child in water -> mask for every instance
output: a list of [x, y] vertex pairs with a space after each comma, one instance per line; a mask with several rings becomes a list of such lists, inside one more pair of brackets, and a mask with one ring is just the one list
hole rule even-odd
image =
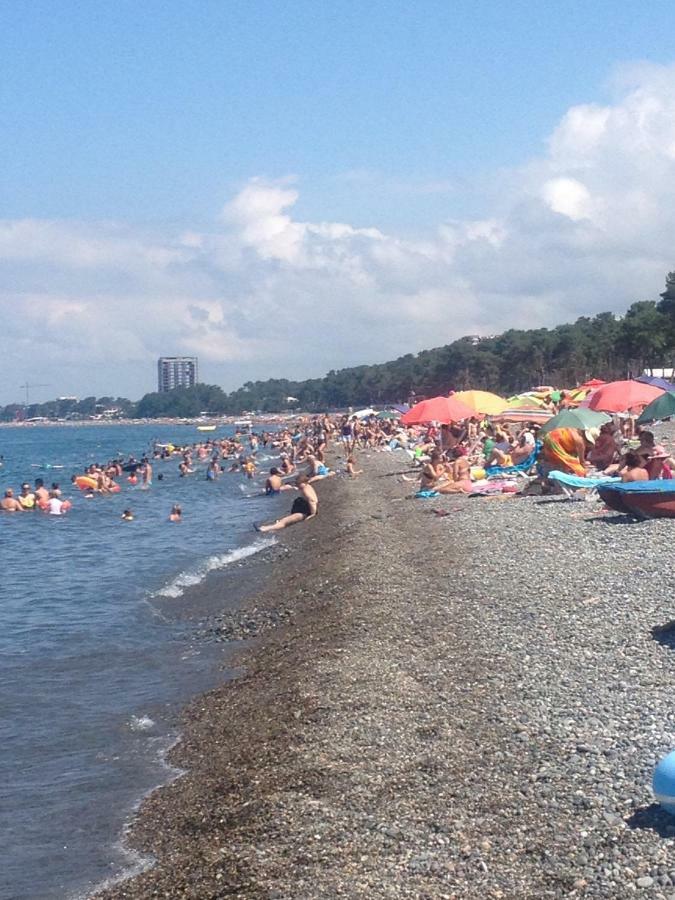
[[179, 504], [174, 504], [171, 510], [169, 517], [169, 521], [174, 522], [180, 522], [182, 518], [182, 510]]

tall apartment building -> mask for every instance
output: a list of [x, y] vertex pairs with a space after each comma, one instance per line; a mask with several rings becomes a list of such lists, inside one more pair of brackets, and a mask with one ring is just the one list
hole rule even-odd
[[166, 392], [178, 387], [193, 387], [198, 381], [198, 361], [196, 357], [161, 357], [158, 361], [158, 392]]

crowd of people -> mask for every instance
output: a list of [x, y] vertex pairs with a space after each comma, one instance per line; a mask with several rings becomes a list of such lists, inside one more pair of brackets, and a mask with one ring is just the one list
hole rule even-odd
[[[255, 525], [260, 532], [276, 531], [318, 515], [317, 483], [336, 474], [326, 462], [326, 453], [331, 444], [342, 460], [341, 475], [352, 478], [362, 474], [355, 461], [358, 451], [405, 451], [419, 469], [419, 492], [472, 493], [501, 476], [507, 481], [517, 473], [539, 475], [545, 488], [551, 487], [546, 477], [553, 470], [574, 475], [613, 475], [627, 482], [674, 477], [675, 464], [663, 446], [655, 443], [653, 432], [640, 429], [635, 438], [629, 438], [613, 420], [598, 429], [557, 428], [541, 435], [539, 423], [529, 422], [516, 426], [475, 416], [457, 424], [406, 426], [395, 416], [341, 414], [302, 417], [276, 431], [238, 432], [231, 437], [211, 438], [186, 445], [156, 444], [142, 457], [114, 458], [103, 464], [90, 463], [70, 481], [86, 499], [119, 492], [125, 484], [145, 489], [152, 487], [155, 466], [159, 465], [157, 480], [163, 480], [165, 464], [175, 461], [179, 478], [200, 477], [211, 483], [230, 473], [251, 481], [262, 476], [261, 493], [272, 497], [293, 490], [296, 494], [288, 514], [270, 522]], [[55, 482], [47, 489], [42, 478], [36, 478], [33, 486], [24, 481], [16, 494], [10, 486], [4, 490], [0, 512], [43, 511], [51, 515], [63, 515], [72, 505]], [[181, 522], [182, 509], [174, 503], [168, 520]], [[261, 473], [259, 457], [276, 461], [268, 470]], [[127, 508], [122, 517], [130, 522], [134, 514]]]

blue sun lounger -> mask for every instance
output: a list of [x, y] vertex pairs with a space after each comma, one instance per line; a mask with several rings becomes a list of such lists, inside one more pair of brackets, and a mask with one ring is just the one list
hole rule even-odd
[[622, 480], [618, 477], [604, 476], [595, 478], [578, 476], [553, 469], [547, 476], [548, 480], [558, 484], [562, 487], [563, 491], [568, 498], [571, 498], [576, 491], [582, 489], [587, 489], [591, 491], [597, 492], [597, 488], [616, 483]]

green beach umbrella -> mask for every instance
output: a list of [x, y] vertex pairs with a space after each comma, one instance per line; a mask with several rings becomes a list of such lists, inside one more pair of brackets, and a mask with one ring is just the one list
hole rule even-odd
[[658, 397], [646, 406], [642, 413], [637, 420], [637, 424], [644, 424], [663, 419], [675, 415], [675, 393], [671, 392], [667, 392]]
[[542, 426], [539, 433], [544, 434], [549, 432], [557, 428], [573, 428], [581, 430], [586, 430], [592, 428], [598, 428], [605, 423], [611, 421], [611, 416], [605, 413], [584, 408], [562, 410]]
[[381, 420], [394, 420], [400, 418], [400, 414], [395, 412], [387, 411], [383, 411], [377, 414], [377, 418]]

